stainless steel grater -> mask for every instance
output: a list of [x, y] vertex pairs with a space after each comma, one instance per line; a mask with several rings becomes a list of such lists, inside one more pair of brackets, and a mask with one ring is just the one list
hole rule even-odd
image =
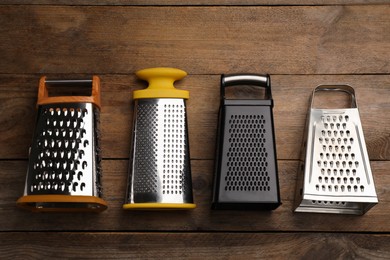
[[[265, 209], [269, 210], [277, 208], [280, 204], [278, 176], [272, 107], [273, 108], [270, 79], [269, 75], [241, 74], [221, 76], [221, 101], [219, 118], [214, 187], [212, 209]], [[265, 99], [225, 99], [225, 88], [230, 86], [241, 87], [243, 85], [249, 85], [259, 87], [265, 90]]]
[[[17, 202], [18, 206], [35, 211], [101, 211], [107, 208], [106, 203], [102, 198], [100, 138], [99, 126], [100, 122], [100, 82], [98, 77], [94, 76], [92, 80], [46, 80], [45, 76], [40, 79], [38, 95], [38, 115], [32, 145], [30, 149], [29, 161], [24, 194]], [[49, 95], [48, 88], [62, 88], [66, 90], [92, 89], [90, 96], [53, 96]]]
[[124, 209], [190, 209], [195, 207], [193, 200], [190, 162], [185, 99], [189, 98], [189, 91], [175, 89], [173, 83], [187, 75], [184, 71], [171, 68], [153, 68], [139, 71], [136, 73], [138, 77], [149, 82], [149, 87], [143, 90], [134, 91], [133, 97], [135, 101], [133, 127], [132, 148], [130, 159], [128, 185]]
[[[295, 204], [295, 212], [333, 213], [344, 214], [363, 214], [378, 203], [374, 182], [371, 170], [355, 95], [354, 89], [347, 85], [338, 85], [334, 86], [322, 85], [313, 90], [311, 105], [307, 119], [307, 123], [302, 152], [303, 156], [298, 175]], [[337, 109], [315, 108], [313, 102], [316, 93], [322, 91], [332, 92], [336, 94], [341, 92], [349, 94], [351, 101], [351, 107]]]

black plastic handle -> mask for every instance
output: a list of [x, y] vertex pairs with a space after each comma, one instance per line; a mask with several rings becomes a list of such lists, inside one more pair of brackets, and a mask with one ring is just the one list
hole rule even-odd
[[264, 75], [256, 74], [223, 74], [221, 77], [221, 84], [220, 91], [221, 99], [225, 99], [225, 87], [241, 85], [250, 85], [262, 87], [266, 89], [266, 95], [268, 99], [272, 99], [271, 88], [270, 76], [268, 74]]

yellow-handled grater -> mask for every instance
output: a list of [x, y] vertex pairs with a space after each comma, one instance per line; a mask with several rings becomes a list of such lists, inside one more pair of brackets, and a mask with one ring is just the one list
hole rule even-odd
[[141, 79], [149, 82], [148, 88], [134, 91], [133, 95], [134, 101], [134, 112], [132, 146], [130, 157], [127, 194], [125, 200], [124, 209], [189, 209], [196, 208], [193, 199], [189, 149], [187, 124], [186, 101], [189, 97], [189, 91], [176, 89], [172, 83], [183, 78], [188, 74], [184, 71], [173, 68], [151, 68], [138, 71], [136, 75]]

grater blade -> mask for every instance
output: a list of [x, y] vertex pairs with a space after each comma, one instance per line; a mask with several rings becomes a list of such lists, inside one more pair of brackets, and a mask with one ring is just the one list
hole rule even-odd
[[308, 118], [305, 163], [302, 164], [297, 188], [295, 212], [341, 213], [350, 214], [363, 214], [378, 202], [361, 124], [353, 88], [349, 86], [319, 86], [314, 90], [313, 94], [319, 91], [341, 91], [349, 93], [352, 97], [352, 107], [340, 109], [320, 109], [311, 107]]
[[174, 99], [165, 98], [161, 99], [143, 99], [135, 100], [135, 116], [133, 138], [133, 143], [132, 160], [130, 164], [130, 178], [128, 189], [128, 196], [127, 201], [130, 203], [193, 203], [192, 196], [191, 177], [188, 144], [185, 101], [182, 99]]
[[[216, 170], [214, 185], [213, 209], [276, 209], [280, 204], [275, 144], [272, 107], [273, 103], [271, 98], [270, 81], [269, 76], [249, 75], [222, 75], [221, 93], [222, 101], [220, 111], [217, 151]], [[249, 100], [225, 99], [223, 87], [231, 85], [241, 85], [248, 84], [266, 87], [268, 94], [268, 99], [262, 100]]]
[[[41, 87], [38, 96], [38, 113], [33, 140], [30, 150], [29, 161], [24, 192], [24, 196], [18, 200], [18, 205], [34, 211], [81, 211], [100, 211], [106, 209], [106, 203], [102, 200], [101, 171], [100, 133], [99, 129], [100, 121], [100, 109], [95, 103], [83, 102], [72, 102], [70, 101], [85, 100], [89, 97], [48, 97], [46, 86], [46, 82], [53, 82], [57, 84], [86, 83], [78, 80], [70, 81], [45, 81], [44, 76], [41, 80]], [[97, 94], [99, 89], [96, 85], [96, 76], [93, 89]], [[94, 81], [88, 81], [89, 85]], [[46, 96], [41, 95], [43, 91]], [[49, 102], [53, 100], [57, 102]]]
[[94, 154], [96, 143], [93, 141], [97, 136], [93, 129], [97, 129], [95, 119], [98, 114], [95, 107], [91, 104], [73, 103], [68, 103], [64, 104], [52, 104], [40, 106], [38, 112], [40, 115], [38, 119], [33, 144], [31, 149], [25, 194], [32, 195], [52, 194], [101, 196], [101, 188], [95, 178], [100, 178], [100, 171], [96, 172], [94, 165], [96, 161]]

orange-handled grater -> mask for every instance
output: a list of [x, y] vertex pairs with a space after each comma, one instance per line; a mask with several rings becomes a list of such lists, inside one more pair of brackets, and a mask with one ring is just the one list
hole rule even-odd
[[[100, 79], [93, 75], [92, 79], [82, 80], [47, 80], [46, 77], [41, 77], [39, 84], [37, 108], [38, 114], [32, 144], [30, 148], [29, 160], [24, 193], [17, 203], [20, 207], [34, 211], [86, 211], [99, 212], [107, 209], [107, 204], [102, 198], [100, 136], [99, 128], [100, 120]], [[61, 89], [66, 95], [52, 96]], [[78, 93], [83, 95], [74, 95], [74, 92]]]

